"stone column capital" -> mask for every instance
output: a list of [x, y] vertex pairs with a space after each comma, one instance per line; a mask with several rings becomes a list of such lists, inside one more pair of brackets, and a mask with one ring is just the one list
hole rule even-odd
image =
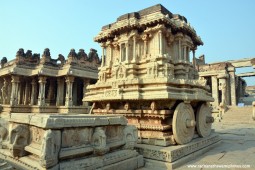
[[68, 82], [73, 83], [74, 81], [74, 77], [72, 76], [67, 76], [65, 77], [67, 84]]
[[16, 75], [12, 75], [12, 80], [11, 81], [12, 83], [16, 83], [20, 82], [20, 77]]
[[39, 81], [37, 82], [42, 83], [46, 83], [47, 77], [43, 76], [40, 76], [39, 79]]

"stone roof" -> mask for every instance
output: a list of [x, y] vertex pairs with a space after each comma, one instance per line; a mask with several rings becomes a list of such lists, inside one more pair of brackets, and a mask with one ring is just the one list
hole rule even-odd
[[152, 6], [153, 7], [146, 8], [137, 12], [133, 12], [122, 15], [118, 17], [116, 22], [106, 25], [102, 27], [102, 31], [93, 39], [97, 42], [101, 42], [108, 38], [114, 38], [114, 35], [118, 32], [125, 31], [129, 29], [133, 29], [135, 28], [139, 29], [143, 29], [147, 27], [148, 26], [155, 25], [159, 23], [164, 23], [166, 26], [171, 28], [173, 33], [182, 32], [184, 32], [190, 36], [195, 44], [198, 45], [203, 45], [202, 39], [198, 36], [197, 36], [196, 32], [193, 27], [191, 27], [187, 20], [184, 16], [177, 14], [173, 14], [163, 6], [159, 4]]

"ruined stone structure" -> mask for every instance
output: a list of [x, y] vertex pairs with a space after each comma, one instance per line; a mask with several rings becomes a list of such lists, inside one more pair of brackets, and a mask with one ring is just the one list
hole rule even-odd
[[199, 45], [203, 44], [202, 40], [197, 35], [195, 31], [190, 25], [185, 17], [177, 14], [173, 14], [161, 5], [155, 5], [155, 6], [136, 12], [123, 15], [118, 18], [116, 22], [103, 27], [101, 32], [95, 37], [95, 41], [101, 44], [103, 56], [101, 66], [99, 69], [99, 79], [95, 85], [90, 85], [83, 101], [93, 102], [92, 114], [120, 114], [124, 115], [128, 118], [129, 124], [135, 125], [139, 130], [138, 134], [141, 143], [163, 146], [167, 146], [176, 144], [185, 144], [190, 142], [194, 136], [195, 131], [202, 137], [209, 136], [211, 131], [211, 124], [213, 120], [210, 107], [207, 103], [213, 101], [205, 79], [198, 79], [198, 73], [190, 61], [190, 53], [193, 52], [193, 58], [195, 58], [195, 51]]
[[67, 113], [71, 112], [80, 113], [87, 113], [87, 104], [82, 102], [83, 94], [86, 90], [88, 84], [93, 83], [97, 80], [98, 66], [100, 61], [96, 51], [92, 48], [88, 56], [83, 49], [79, 50], [78, 55], [73, 48], [68, 55], [67, 61], [61, 53], [57, 59], [51, 59], [50, 49], [46, 48], [40, 58], [40, 54], [32, 54], [32, 50], [27, 50], [26, 54], [22, 48], [17, 51], [16, 58], [8, 63], [6, 58], [1, 59], [0, 80], [0, 103], [3, 107], [3, 112], [6, 113], [16, 112], [29, 113]]
[[243, 103], [242, 99], [246, 94], [246, 81], [241, 77], [251, 76], [255, 76], [251, 73], [235, 74], [236, 68], [245, 67], [255, 67], [255, 58], [228, 61], [215, 63], [205, 64], [204, 56], [198, 59], [195, 59], [195, 64], [199, 72], [199, 76], [207, 80], [207, 84], [210, 88], [210, 92], [212, 93], [215, 102], [211, 102], [213, 109], [217, 116], [221, 117], [224, 113], [228, 105], [235, 106], [239, 103]]
[[46, 48], [41, 58], [39, 54], [33, 54], [29, 49], [25, 54], [23, 49], [19, 49], [15, 60], [8, 62], [6, 58], [1, 59], [0, 80], [0, 101], [3, 109], [0, 114], [0, 161], [3, 159], [11, 164], [3, 163], [5, 167], [20, 169], [36, 169], [40, 170], [47, 169], [55, 170], [76, 169], [102, 169], [106, 170], [119, 168], [128, 170], [136, 169], [143, 166], [143, 157], [134, 150], [134, 147], [137, 142], [137, 127], [127, 125], [127, 121], [125, 117], [113, 115], [102, 116], [88, 115], [89, 109], [88, 103], [82, 101], [88, 85], [95, 82], [97, 78], [98, 67], [100, 61], [96, 50], [92, 49], [88, 55], [81, 49], [77, 54], [73, 48], [69, 54], [67, 60], [60, 54], [58, 59], [52, 59], [48, 48]]
[[0, 128], [1, 135], [0, 136], [0, 158], [4, 159], [12, 164], [16, 169], [49, 169], [53, 170], [88, 169], [103, 169], [107, 170], [112, 169], [136, 169], [143, 166], [143, 157], [137, 153], [134, 149], [137, 139], [137, 129], [133, 126], [127, 126], [127, 120], [121, 116], [113, 116], [69, 115], [32, 114], [12, 113], [8, 120], [9, 126]]

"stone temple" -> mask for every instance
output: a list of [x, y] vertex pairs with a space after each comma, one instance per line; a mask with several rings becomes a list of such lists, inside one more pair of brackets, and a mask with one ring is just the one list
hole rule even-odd
[[221, 140], [211, 127], [214, 121], [211, 104], [218, 100], [212, 92], [209, 79], [197, 71], [208, 66], [198, 66], [195, 52], [198, 46], [203, 45], [202, 40], [184, 16], [172, 13], [163, 6], [159, 4], [154, 6], [118, 17], [116, 22], [103, 26], [101, 32], [93, 39], [102, 46], [102, 57], [100, 61], [96, 49], [91, 49], [88, 56], [82, 48], [77, 54], [72, 48], [66, 59], [61, 53], [57, 59], [52, 59], [48, 47], [44, 50], [43, 54], [33, 54], [29, 49], [25, 54], [24, 49], [19, 49], [14, 60], [8, 62], [6, 57], [1, 60], [0, 79], [0, 101], [1, 105], [0, 122], [0, 168], [51, 170], [88, 169], [99, 169], [108, 170], [113, 169], [132, 170], [141, 168], [160, 169], [171, 169], [179, 166], [219, 144]]
[[182, 144], [190, 142], [194, 135], [195, 129], [198, 134], [203, 137], [209, 136], [211, 131], [211, 124], [213, 120], [208, 102], [214, 101], [211, 95], [204, 79], [198, 79], [198, 72], [190, 61], [190, 53], [194, 53], [198, 46], [203, 44], [202, 40], [197, 35], [195, 31], [190, 25], [185, 17], [171, 13], [161, 5], [157, 5], [138, 12], [127, 14], [119, 17], [116, 22], [103, 27], [101, 32], [94, 39], [101, 44], [103, 51], [103, 56], [101, 66], [99, 69], [99, 79], [96, 84], [88, 86], [84, 101], [93, 102], [92, 114], [121, 114], [127, 117], [130, 124], [134, 125], [138, 128], [141, 141], [143, 143], [165, 146], [177, 143]]

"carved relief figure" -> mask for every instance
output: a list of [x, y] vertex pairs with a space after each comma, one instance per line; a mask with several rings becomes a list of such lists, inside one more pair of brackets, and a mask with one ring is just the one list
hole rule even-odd
[[26, 153], [24, 149], [28, 144], [29, 138], [29, 130], [27, 125], [23, 125], [17, 124], [18, 125], [13, 125], [13, 127], [10, 132], [10, 136], [9, 143], [10, 141], [9, 149], [11, 153], [14, 157], [21, 157], [26, 155]]
[[4, 80], [4, 84], [1, 89], [2, 95], [3, 104], [7, 104], [8, 103], [7, 99], [8, 101], [8, 87], [7, 82], [8, 81]]
[[109, 147], [106, 146], [106, 137], [104, 129], [101, 127], [97, 127], [96, 126], [95, 131], [92, 138], [92, 144], [94, 148], [94, 153], [98, 155], [102, 155], [108, 152], [109, 151]]
[[40, 158], [40, 161], [39, 161], [42, 167], [46, 167], [47, 168], [56, 165], [58, 162], [58, 154], [60, 149], [61, 139], [61, 132], [56, 130], [47, 130], [44, 135], [42, 142], [42, 146]]
[[124, 139], [126, 144], [124, 146], [125, 149], [134, 149], [134, 147], [138, 139], [138, 131], [136, 127], [134, 126], [128, 125], [130, 126], [126, 126], [124, 129]]

